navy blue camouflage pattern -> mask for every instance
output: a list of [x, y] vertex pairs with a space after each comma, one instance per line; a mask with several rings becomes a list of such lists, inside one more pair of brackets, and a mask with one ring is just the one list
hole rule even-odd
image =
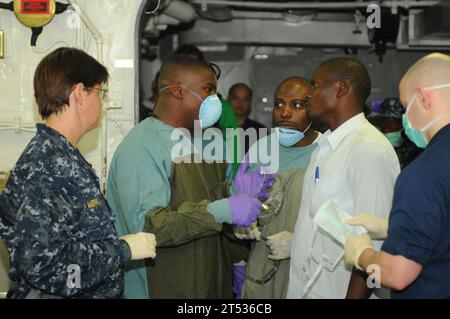
[[10, 277], [16, 287], [8, 293], [8, 298], [40, 297], [97, 298], [120, 298], [122, 293], [124, 282], [124, 267], [131, 257], [130, 248], [125, 241], [118, 239], [114, 224], [114, 217], [100, 189], [98, 179], [90, 165], [70, 142], [54, 130], [42, 124], [37, 124], [38, 131], [21, 156], [12, 172], [4, 190], [0, 196], [0, 236], [9, 252], [11, 260]]

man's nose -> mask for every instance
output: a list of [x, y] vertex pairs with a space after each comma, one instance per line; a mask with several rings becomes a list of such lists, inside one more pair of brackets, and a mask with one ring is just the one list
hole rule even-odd
[[289, 107], [287, 106], [286, 106], [282, 108], [281, 116], [284, 118], [290, 118], [292, 115], [292, 113]]
[[245, 100], [239, 100], [238, 102], [239, 106], [244, 107], [246, 106], [246, 104]]

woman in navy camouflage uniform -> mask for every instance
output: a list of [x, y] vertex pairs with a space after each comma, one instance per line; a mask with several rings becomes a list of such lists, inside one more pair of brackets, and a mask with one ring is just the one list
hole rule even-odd
[[8, 298], [117, 298], [121, 296], [124, 282], [124, 266], [130, 259], [154, 258], [156, 241], [152, 234], [140, 233], [118, 238], [114, 226], [112, 213], [100, 189], [98, 179], [91, 167], [76, 147], [83, 135], [97, 127], [101, 112], [102, 100], [106, 92], [101, 86], [108, 81], [108, 73], [105, 67], [82, 51], [70, 48], [61, 48], [46, 56], [37, 67], [34, 80], [35, 95], [40, 114], [46, 123], [37, 125], [37, 133], [21, 155], [0, 198], [0, 236], [8, 249], [11, 261], [10, 277], [14, 285], [8, 294]]

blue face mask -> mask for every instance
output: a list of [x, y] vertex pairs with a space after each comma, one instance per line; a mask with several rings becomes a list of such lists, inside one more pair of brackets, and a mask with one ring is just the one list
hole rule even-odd
[[[402, 120], [404, 129], [405, 129], [405, 133], [408, 137], [416, 146], [420, 148], [424, 148], [428, 145], [429, 141], [425, 137], [424, 133], [435, 125], [435, 124], [443, 119], [450, 117], [450, 115], [440, 116], [430, 122], [420, 129], [414, 129], [411, 124], [408, 114], [409, 115], [411, 109], [414, 104], [415, 99], [416, 101], [417, 94], [414, 94], [406, 109], [406, 113], [403, 116]], [[437, 85], [424, 88], [424, 90], [434, 90], [439, 89], [446, 88], [450, 87], [450, 82], [445, 84]]]
[[208, 96], [203, 100], [199, 95], [183, 85], [180, 85], [183, 87], [196, 97], [202, 102], [199, 112], [199, 117], [200, 125], [201, 129], [205, 129], [210, 127], [214, 125], [219, 119], [222, 113], [222, 104], [219, 97], [216, 94]]
[[[222, 113], [222, 104], [217, 94], [210, 95], [203, 99], [196, 93], [191, 90], [185, 86], [181, 84], [181, 86], [187, 90], [201, 101], [202, 101], [199, 112], [199, 117], [200, 125], [201, 129], [205, 129], [214, 125], [219, 119]], [[167, 86], [160, 89], [161, 90], [169, 88], [171, 86]]]
[[279, 142], [282, 146], [289, 147], [290, 147], [296, 144], [302, 140], [305, 136], [305, 134], [309, 129], [311, 127], [312, 123], [311, 122], [304, 132], [292, 129], [279, 127], [276, 128], [278, 133]]

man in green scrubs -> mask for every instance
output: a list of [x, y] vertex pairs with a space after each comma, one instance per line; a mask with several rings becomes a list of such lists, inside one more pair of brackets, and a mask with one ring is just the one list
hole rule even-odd
[[208, 121], [210, 106], [203, 107], [215, 98], [217, 81], [214, 73], [206, 62], [183, 56], [174, 56], [162, 65], [159, 81], [160, 95], [153, 116], [143, 121], [131, 131], [118, 147], [111, 163], [108, 180], [108, 200], [116, 216], [117, 232], [122, 235], [141, 230], [151, 231], [156, 236], [158, 257], [151, 264], [137, 263], [128, 269], [125, 278], [125, 298], [232, 298], [232, 263], [242, 256], [234, 256], [237, 243], [224, 234], [223, 230], [227, 224], [246, 224], [257, 219], [260, 201], [242, 193], [223, 199], [226, 163], [192, 162], [193, 157], [198, 159], [198, 154], [194, 152], [181, 158], [174, 153], [180, 130], [194, 133], [194, 120]]
[[[275, 93], [275, 103], [273, 111], [273, 122], [277, 132], [277, 139], [273, 139], [269, 136], [260, 140], [257, 145], [274, 141], [279, 142], [279, 166], [278, 177], [270, 193], [272, 201], [277, 199], [277, 202], [272, 204], [267, 214], [262, 214], [258, 220], [258, 224], [250, 228], [235, 227], [236, 236], [241, 239], [249, 239], [253, 240], [246, 268], [246, 273], [242, 293], [242, 298], [251, 299], [276, 299], [285, 298], [289, 279], [290, 253], [293, 233], [300, 206], [304, 174], [309, 162], [310, 157], [316, 146], [315, 142], [320, 134], [312, 126], [306, 110], [312, 87], [308, 81], [299, 77], [291, 77], [281, 83]], [[252, 165], [253, 169], [259, 165]]]

